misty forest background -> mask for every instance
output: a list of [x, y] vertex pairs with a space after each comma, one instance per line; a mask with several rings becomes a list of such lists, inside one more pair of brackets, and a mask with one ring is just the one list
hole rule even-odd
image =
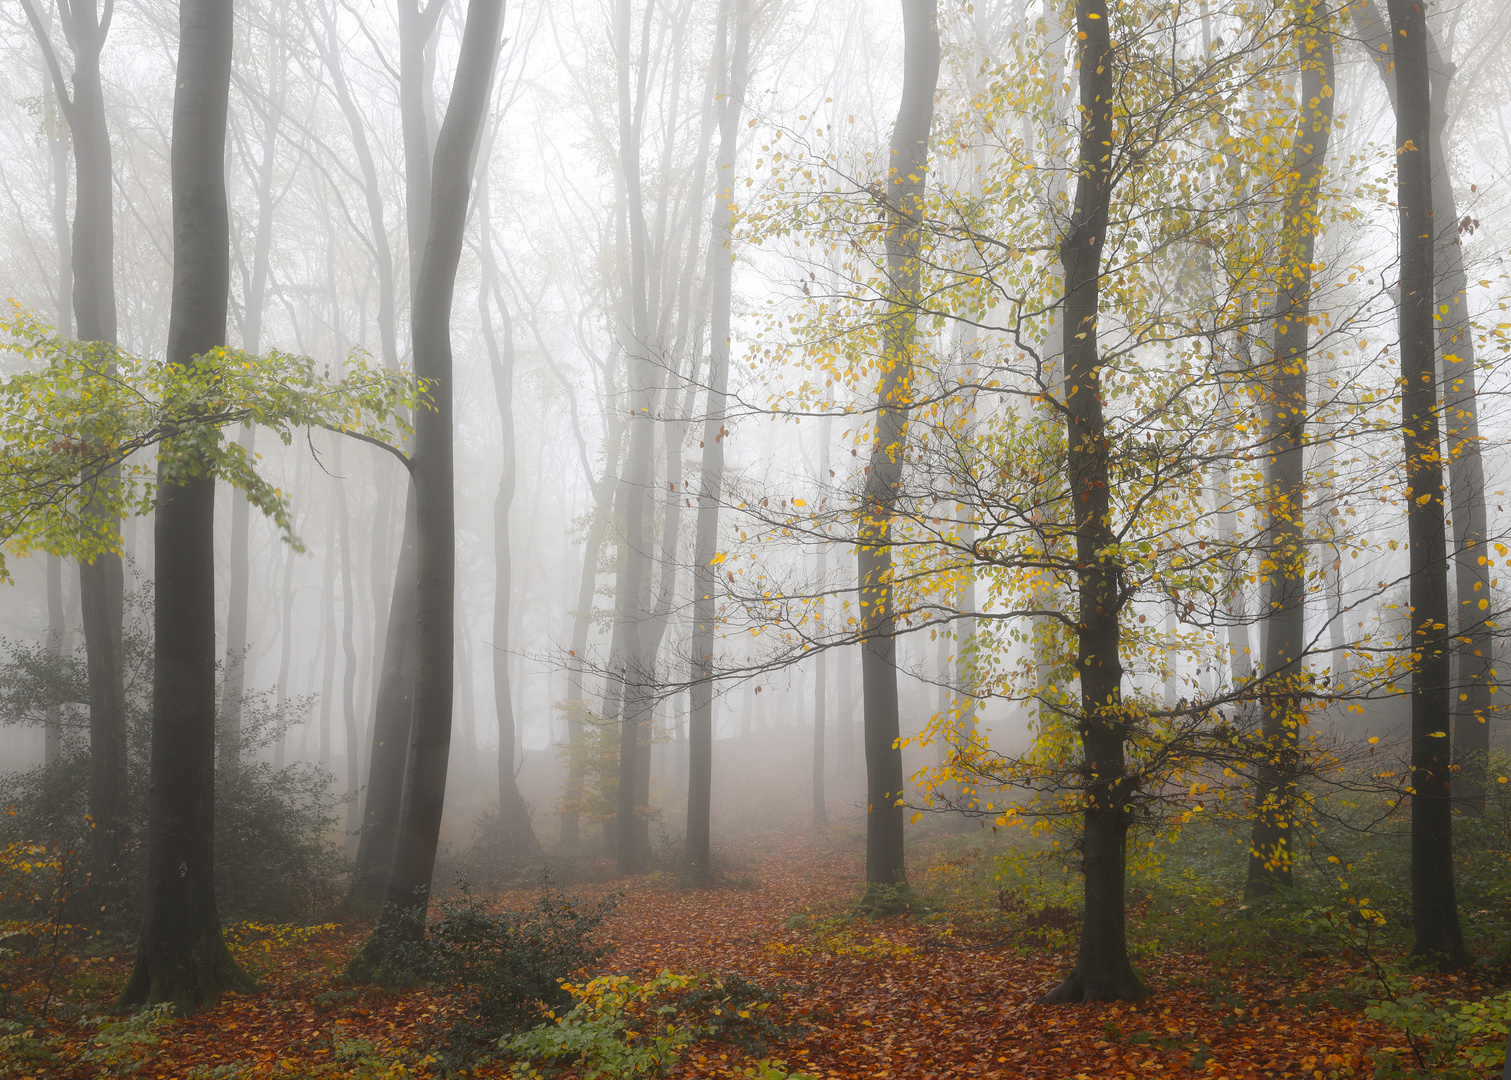
[[[221, 919], [379, 921], [348, 974], [372, 978], [420, 935], [430, 892], [629, 873], [727, 886], [753, 837], [821, 835], [864, 857], [862, 910], [882, 916], [950, 907], [914, 890], [923, 869], [976, 850], [990, 904], [1075, 958], [1045, 1001], [1138, 1001], [1151, 990], [1132, 959], [1161, 902], [1172, 926], [1203, 905], [1375, 932], [1424, 970], [1506, 972], [1511, 926], [1505, 727], [1508, 385], [1511, 13], [1497, 1], [1302, 3], [714, 0], [278, 2], [27, 0], [0, 10], [0, 291], [16, 305], [6, 316], [5, 602], [0, 611], [0, 830], [12, 857], [42, 851], [78, 914], [26, 910], [31, 867], [6, 879], [16, 927], [77, 922], [140, 944], [122, 1003], [172, 1002], [186, 1012], [253, 983], [219, 949]], [[173, 472], [188, 432], [209, 432], [196, 474]], [[182, 896], [167, 851], [197, 853]], [[1493, 1016], [1452, 1046], [1495, 1042]]]

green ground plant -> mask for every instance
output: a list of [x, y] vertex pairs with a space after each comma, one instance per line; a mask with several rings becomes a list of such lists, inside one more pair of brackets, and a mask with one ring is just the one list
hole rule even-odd
[[[665, 1075], [694, 1043], [729, 1033], [732, 1020], [748, 1019], [770, 1002], [755, 1000], [763, 996], [751, 984], [704, 975], [675, 974], [664, 970], [655, 978], [639, 984], [626, 976], [605, 975], [583, 984], [563, 984], [575, 1003], [552, 1023], [500, 1040], [499, 1047], [517, 1059], [514, 1076], [534, 1079], [579, 1066], [586, 1080], [624, 1080]], [[763, 1059], [743, 1071], [751, 1080], [814, 1080], [806, 1074], [787, 1072], [781, 1062]]]

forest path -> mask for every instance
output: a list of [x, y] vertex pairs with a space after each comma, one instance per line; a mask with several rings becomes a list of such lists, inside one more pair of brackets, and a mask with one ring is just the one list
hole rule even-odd
[[[759, 1056], [829, 1080], [995, 1077], [1053, 1080], [1160, 1077], [1245, 1080], [1356, 1076], [1362, 1048], [1391, 1042], [1385, 1032], [1335, 1002], [1342, 969], [1326, 961], [1306, 961], [1300, 976], [1281, 977], [1256, 966], [1218, 976], [1204, 958], [1181, 955], [1142, 958], [1138, 966], [1156, 994], [1144, 1003], [1046, 1006], [1033, 1003], [1071, 965], [1071, 954], [1051, 952], [1005, 933], [978, 900], [974, 916], [941, 888], [945, 909], [931, 917], [852, 918], [864, 873], [859, 833], [842, 829], [818, 835], [794, 829], [730, 842], [727, 883], [710, 889], [683, 889], [669, 874], [602, 880], [568, 890], [585, 896], [624, 893], [602, 933], [615, 947], [604, 968], [642, 978], [662, 971], [742, 976], [780, 997], [765, 1015], [785, 1028], [752, 1053], [720, 1042], [691, 1046], [673, 1077], [736, 1077]], [[215, 1008], [137, 1033], [74, 1020], [55, 1024], [54, 1056], [15, 1075], [76, 1078], [139, 1075], [167, 1080], [347, 1077], [387, 1080], [431, 1074], [420, 1060], [462, 1003], [454, 996], [425, 988], [393, 993], [344, 982], [340, 971], [367, 934], [364, 925], [302, 930], [232, 927], [237, 953], [263, 983], [263, 994], [227, 997]], [[69, 963], [70, 1008], [103, 1009], [126, 975], [126, 956]], [[928, 891], [961, 865], [929, 856], [929, 844], [914, 844], [914, 879]], [[531, 906], [538, 890], [518, 887], [497, 895], [509, 907]], [[493, 1066], [463, 1075], [505, 1077], [509, 1071]]]
[[[1156, 995], [1144, 1003], [1043, 1006], [1033, 1000], [1056, 983], [1073, 960], [949, 918], [849, 919], [847, 908], [858, 896], [864, 863], [854, 837], [791, 835], [751, 839], [734, 850], [748, 863], [747, 880], [724, 888], [691, 891], [643, 880], [620, 882], [626, 893], [606, 932], [618, 947], [611, 966], [647, 977], [658, 971], [738, 973], [764, 986], [785, 985], [785, 1013], [799, 1018], [798, 1031], [764, 1050], [796, 1069], [831, 1078], [1020, 1077], [1058, 1080], [1079, 1077], [1310, 1077], [1357, 1063], [1362, 1045], [1380, 1043], [1384, 1033], [1320, 999], [1339, 976], [1323, 965], [1304, 979], [1282, 979], [1259, 969], [1218, 980], [1203, 960], [1184, 956], [1155, 957], [1139, 964]], [[715, 1075], [727, 1062], [694, 1048], [683, 1075]]]

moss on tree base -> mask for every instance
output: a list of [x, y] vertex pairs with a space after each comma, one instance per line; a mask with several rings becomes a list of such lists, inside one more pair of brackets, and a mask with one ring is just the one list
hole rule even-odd
[[139, 947], [132, 976], [114, 1005], [118, 1011], [165, 1003], [171, 1004], [176, 1015], [185, 1015], [216, 1003], [223, 992], [256, 993], [260, 988], [254, 978], [240, 967], [225, 944], [217, 925], [201, 932], [197, 942], [179, 942], [152, 947], [145, 943]]

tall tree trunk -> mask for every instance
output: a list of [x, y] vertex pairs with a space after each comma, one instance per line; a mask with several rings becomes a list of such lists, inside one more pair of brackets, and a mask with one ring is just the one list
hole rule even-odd
[[[47, 648], [49, 656], [56, 665], [61, 663], [65, 630], [62, 579], [64, 562], [58, 555], [48, 555], [46, 570], [48, 621]], [[60, 757], [62, 741], [62, 702], [53, 702], [47, 706], [44, 736], [44, 764], [51, 765]]]
[[293, 615], [295, 593], [293, 583], [296, 553], [291, 544], [285, 554], [285, 562], [281, 595], [280, 654], [275, 700], [280, 726], [274, 752], [274, 771], [281, 771], [284, 767], [287, 730], [287, 719], [284, 713], [288, 698], [288, 684], [292, 653]]
[[[395, 853], [407, 766], [419, 660], [417, 595], [418, 520], [412, 474], [401, 481], [405, 491], [403, 528], [395, 566], [374, 710], [372, 744], [357, 856], [344, 907], [353, 913], [372, 914], [379, 911]], [[398, 7], [400, 34], [399, 91], [404, 154], [410, 298], [413, 306], [425, 240], [431, 192], [431, 121], [425, 52], [443, 10], [443, 0], [432, 0], [422, 12], [415, 0], [400, 0]], [[355, 100], [339, 64], [340, 48], [333, 8], [326, 8], [323, 55], [350, 129], [364, 181], [364, 189], [380, 281], [380, 327], [387, 365], [397, 367], [394, 265], [388, 241], [378, 177]]]
[[1429, 153], [1432, 182], [1431, 194], [1436, 236], [1435, 255], [1436, 305], [1442, 383], [1457, 600], [1456, 634], [1450, 643], [1453, 658], [1452, 731], [1455, 805], [1472, 815], [1482, 813], [1488, 781], [1491, 718], [1495, 715], [1491, 594], [1490, 568], [1485, 553], [1487, 534], [1484, 470], [1477, 412], [1477, 384], [1473, 330], [1468, 304], [1468, 282], [1461, 240], [1461, 224], [1444, 142], [1449, 87], [1455, 68], [1439, 50], [1429, 30], [1427, 44], [1430, 71], [1431, 119]]
[[1298, 4], [1298, 51], [1302, 72], [1299, 115], [1293, 143], [1290, 188], [1284, 208], [1278, 283], [1270, 318], [1274, 328], [1266, 408], [1267, 440], [1265, 505], [1268, 513], [1265, 559], [1270, 575], [1265, 641], [1262, 733], [1265, 749], [1256, 785], [1246, 896], [1259, 897], [1291, 883], [1296, 786], [1295, 769], [1302, 723], [1306, 649], [1307, 539], [1305, 532], [1306, 473], [1305, 464], [1312, 279], [1316, 236], [1320, 228], [1317, 193], [1326, 158], [1332, 123], [1334, 51], [1327, 4]]
[[[244, 493], [233, 490], [230, 526], [226, 645], [221, 703], [222, 722], [221, 769], [235, 769], [241, 756], [250, 573], [249, 550], [250, 505]], [[255, 179], [258, 204], [251, 268], [242, 281], [245, 310], [242, 347], [253, 355], [260, 351], [264, 306], [270, 263], [273, 217], [276, 204], [273, 191], [279, 126], [286, 98], [287, 39], [278, 31], [274, 61], [266, 75], [272, 81]], [[238, 441], [249, 457], [255, 452], [255, 425], [244, 425]]]
[[[73, 336], [71, 250], [68, 219], [69, 181], [67, 172], [69, 141], [59, 129], [60, 89], [55, 89], [49, 75], [44, 78], [45, 124], [52, 171], [52, 222], [57, 253], [57, 332], [65, 337]], [[55, 662], [61, 661], [65, 629], [62, 580], [65, 562], [58, 556], [47, 556], [48, 652]], [[59, 758], [62, 744], [62, 704], [56, 703], [48, 706], [44, 736], [44, 763], [50, 765]]]
[[836, 707], [837, 775], [844, 780], [853, 780], [856, 771], [854, 722], [853, 677], [854, 660], [849, 646], [841, 646], [835, 651], [838, 674], [836, 685]]
[[478, 156], [476, 188], [476, 203], [480, 235], [481, 267], [478, 294], [478, 310], [494, 384], [495, 400], [501, 426], [503, 462], [494, 506], [494, 534], [495, 579], [491, 661], [499, 739], [497, 765], [499, 838], [505, 859], [538, 859], [543, 853], [531, 823], [529, 809], [518, 786], [515, 771], [516, 730], [510, 676], [510, 605], [512, 593], [512, 564], [510, 540], [510, 510], [516, 486], [517, 457], [512, 403], [515, 354], [513, 322], [500, 296], [496, 307], [503, 332], [502, 344], [495, 331], [487, 297], [498, 276], [493, 251], [487, 160], [492, 142], [491, 132]]
[[337, 519], [337, 539], [339, 543], [342, 598], [341, 642], [343, 654], [343, 729], [345, 741], [346, 803], [346, 834], [353, 839], [361, 826], [359, 799], [362, 742], [357, 721], [355, 694], [355, 678], [358, 664], [354, 638], [356, 609], [349, 509], [343, 469], [342, 438], [338, 437], [333, 442], [332, 450], [333, 494]]
[[[100, 60], [112, 9], [107, 3], [104, 20], [93, 0], [66, 5], [63, 28], [74, 49], [73, 92], [71, 99], [49, 36], [31, 0], [24, 5], [52, 78], [54, 93], [72, 134], [75, 163], [75, 213], [71, 243], [72, 314], [81, 341], [117, 342], [117, 314], [113, 272], [113, 197], [111, 148], [101, 81]], [[89, 798], [91, 875], [107, 900], [117, 899], [116, 868], [128, 837], [124, 820], [126, 797], [125, 699], [120, 652], [124, 575], [121, 556], [111, 551], [79, 564], [82, 623], [86, 643], [91, 746]], [[104, 525], [112, 533], [118, 522]]]
[[1412, 643], [1412, 783], [1411, 787], [1413, 952], [1448, 968], [1467, 963], [1456, 906], [1452, 852], [1450, 656], [1448, 646], [1447, 560], [1434, 336], [1434, 251], [1428, 49], [1425, 5], [1419, 0], [1389, 0], [1395, 73], [1400, 251], [1400, 346]]
[[[637, 802], [643, 731], [650, 721], [655, 699], [655, 675], [642, 628], [649, 613], [646, 599], [649, 565], [649, 492], [654, 470], [654, 397], [647, 285], [648, 245], [640, 173], [641, 110], [631, 88], [631, 1], [616, 0], [613, 36], [617, 55], [619, 170], [626, 197], [619, 208], [628, 243], [629, 261], [624, 288], [626, 313], [619, 329], [630, 364], [631, 417], [629, 450], [616, 499], [624, 520], [623, 571], [616, 584], [617, 597], [616, 630], [621, 649], [610, 661], [621, 673], [620, 747], [615, 828], [618, 865], [621, 873], [640, 873], [649, 866], [649, 824], [645, 806]], [[644, 17], [640, 67], [643, 72], [651, 19], [649, 10]]]
[[[814, 721], [811, 788], [812, 796], [812, 824], [817, 829], [827, 828], [826, 781], [827, 700], [828, 688], [827, 667], [828, 651], [821, 646], [815, 659]], [[827, 636], [825, 622], [828, 564], [828, 544], [819, 542], [816, 557], [816, 579], [819, 595], [816, 607], [815, 632], [813, 636], [822, 641]], [[819, 425], [818, 481], [821, 487], [828, 484], [833, 418], [827, 414]]]
[[915, 223], [922, 210], [940, 50], [935, 0], [902, 0], [905, 41], [902, 97], [891, 143], [885, 197], [890, 221], [886, 244], [891, 296], [882, 331], [884, 337], [874, 436], [866, 481], [857, 555], [864, 718], [863, 729], [867, 779], [867, 835], [866, 880], [869, 886], [896, 886], [906, 883], [903, 832], [904, 780], [900, 736], [891, 529], [902, 476], [913, 377], [917, 294], [921, 280]]
[[[134, 970], [119, 1002], [123, 1007], [167, 1001], [183, 1012], [214, 1002], [223, 990], [252, 990], [256, 984], [237, 966], [222, 938], [214, 891], [215, 731], [214, 486], [208, 477], [175, 482], [161, 475], [155, 522], [155, 657], [150, 785], [143, 920]], [[181, 366], [225, 343], [229, 284], [229, 230], [224, 170], [226, 125], [234, 23], [231, 0], [181, 0], [171, 162], [174, 236], [174, 276], [167, 362]]]
[[[397, 840], [385, 892], [378, 931], [408, 936], [423, 927], [406, 917], [426, 911], [444, 803], [450, 744], [454, 682], [455, 576], [452, 347], [451, 312], [464, 232], [473, 161], [498, 51], [503, 0], [470, 0], [453, 87], [436, 145], [425, 251], [415, 293], [412, 334], [416, 374], [426, 385], [431, 405], [415, 415], [413, 472], [417, 522], [417, 619], [419, 664], [414, 685], [414, 710]], [[375, 959], [370, 942], [364, 958]]]
[[412, 721], [414, 688], [419, 659], [416, 638], [412, 626], [416, 618], [416, 559], [417, 510], [412, 485], [406, 477], [405, 517], [389, 611], [375, 707], [367, 786], [356, 858], [343, 909], [355, 915], [375, 915], [379, 910], [395, 851]]
[[708, 259], [710, 287], [710, 364], [695, 526], [688, 752], [686, 859], [694, 877], [706, 880], [711, 873], [711, 825], [714, 647], [717, 623], [718, 570], [714, 562], [718, 545], [719, 512], [723, 494], [725, 420], [729, 364], [733, 258], [731, 224], [739, 121], [747, 84], [751, 16], [749, 0], [726, 0], [718, 40], [721, 60], [725, 41], [733, 34], [728, 78], [721, 77], [720, 138]]
[[617, 484], [615, 472], [618, 456], [619, 439], [617, 432], [610, 438], [603, 477], [595, 484], [593, 519], [586, 536], [576, 604], [573, 613], [573, 627], [567, 676], [570, 700], [568, 707], [568, 780], [571, 804], [561, 817], [559, 844], [570, 851], [580, 843], [580, 814], [575, 806], [586, 773], [582, 747], [583, 719], [588, 710], [588, 696], [584, 678], [587, 646], [593, 623], [593, 599], [596, 588], [598, 562], [607, 534], [612, 512], [612, 494]]
[[337, 559], [336, 523], [333, 515], [328, 515], [326, 526], [326, 546], [321, 587], [322, 614], [321, 633], [322, 670], [320, 696], [318, 753], [322, 768], [328, 771], [333, 770], [332, 727], [337, 646], [335, 590]]
[[1063, 364], [1067, 429], [1067, 470], [1074, 513], [1078, 574], [1077, 658], [1081, 703], [1078, 725], [1087, 780], [1081, 845], [1084, 892], [1083, 925], [1076, 966], [1068, 977], [1040, 1000], [1047, 1003], [1141, 999], [1149, 994], [1127, 957], [1125, 917], [1126, 836], [1131, 820], [1132, 779], [1125, 775], [1125, 716], [1122, 703], [1119, 614], [1124, 604], [1123, 568], [1116, 553], [1116, 536], [1111, 526], [1107, 428], [1103, 407], [1098, 329], [1101, 264], [1112, 194], [1113, 58], [1106, 0], [1076, 0], [1075, 12], [1079, 43], [1080, 132], [1073, 211], [1059, 251], [1065, 275]]
[[[1467, 275], [1463, 256], [1458, 209], [1444, 143], [1449, 86], [1456, 71], [1428, 29], [1426, 43], [1429, 66], [1431, 194], [1436, 235], [1435, 262], [1437, 319], [1454, 543], [1454, 561], [1458, 611], [1452, 643], [1452, 744], [1457, 776], [1453, 784], [1455, 806], [1474, 815], [1483, 811], [1491, 718], [1495, 715], [1492, 629], [1489, 620], [1494, 618], [1489, 562], [1482, 562], [1487, 535], [1482, 445], [1478, 430], [1475, 347], [1467, 304]], [[1393, 38], [1372, 0], [1356, 7], [1361, 38], [1394, 105], [1398, 101], [1392, 65]]]

